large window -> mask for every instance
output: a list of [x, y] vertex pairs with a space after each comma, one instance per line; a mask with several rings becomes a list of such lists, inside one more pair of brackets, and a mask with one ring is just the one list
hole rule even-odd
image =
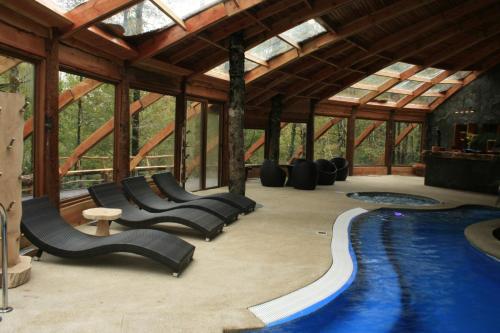
[[329, 160], [338, 156], [345, 157], [347, 136], [347, 118], [336, 118], [320, 116], [315, 116], [315, 131], [318, 132], [327, 131], [315, 141], [314, 148], [315, 159], [325, 159]]
[[306, 139], [307, 127], [305, 123], [290, 123], [284, 127], [281, 131], [280, 138], [280, 164], [287, 164], [294, 158], [303, 158], [305, 155]]
[[385, 152], [386, 130], [386, 124], [384, 121], [380, 121], [356, 119], [354, 165], [365, 166], [379, 166], [385, 164]]
[[395, 122], [395, 142], [393, 158], [393, 165], [410, 165], [420, 161], [421, 130], [421, 124], [415, 123]]
[[24, 110], [24, 118], [26, 122], [24, 134], [24, 151], [22, 169], [22, 188], [23, 196], [32, 196], [33, 192], [33, 127], [29, 125], [33, 121], [34, 99], [35, 69], [34, 65], [16, 58], [0, 55], [0, 91], [12, 93], [17, 93], [22, 94], [25, 98], [26, 104]]
[[130, 145], [132, 174], [149, 176], [160, 171], [172, 171], [174, 164], [175, 120], [175, 97], [137, 90], [130, 90], [130, 109], [133, 114], [131, 116], [131, 143]]
[[113, 176], [113, 124], [115, 93], [114, 85], [104, 83], [80, 76], [60, 71], [59, 120], [59, 151], [61, 183], [61, 197], [66, 198], [77, 195], [84, 194], [87, 187], [99, 183], [111, 181]]
[[261, 164], [264, 160], [265, 131], [266, 130], [260, 129], [245, 129], [244, 132], [245, 156], [245, 164]]

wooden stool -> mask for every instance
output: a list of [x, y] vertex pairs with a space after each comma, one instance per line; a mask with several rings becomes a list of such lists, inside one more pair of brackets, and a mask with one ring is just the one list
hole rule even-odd
[[110, 236], [109, 230], [109, 226], [110, 222], [117, 219], [121, 217], [122, 211], [121, 209], [105, 208], [100, 207], [96, 208], [87, 209], [82, 212], [84, 218], [90, 220], [97, 220], [97, 225], [96, 236]]

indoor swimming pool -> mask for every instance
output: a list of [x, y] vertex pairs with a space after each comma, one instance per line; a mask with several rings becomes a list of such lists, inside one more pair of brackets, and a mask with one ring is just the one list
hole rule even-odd
[[348, 193], [347, 196], [353, 199], [360, 200], [366, 202], [382, 204], [400, 205], [411, 206], [426, 206], [439, 204], [440, 202], [434, 199], [427, 197], [400, 193], [386, 192], [355, 192], [351, 193]]

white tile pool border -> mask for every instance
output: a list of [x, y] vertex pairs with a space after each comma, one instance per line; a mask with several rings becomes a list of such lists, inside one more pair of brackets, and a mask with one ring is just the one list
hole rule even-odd
[[268, 302], [250, 307], [249, 310], [263, 322], [268, 326], [272, 326], [301, 317], [313, 312], [327, 303], [337, 296], [351, 284], [355, 276], [357, 268], [349, 237], [349, 233], [351, 221], [357, 216], [368, 211], [361, 208], [355, 208], [347, 211], [338, 216], [332, 228], [332, 240], [331, 245], [332, 261], [332, 265], [324, 275], [312, 283], [302, 288]]

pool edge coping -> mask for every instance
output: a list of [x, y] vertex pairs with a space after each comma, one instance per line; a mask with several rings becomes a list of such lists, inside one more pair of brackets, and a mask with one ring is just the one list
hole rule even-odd
[[279, 297], [266, 302], [249, 307], [248, 309], [268, 327], [275, 326], [307, 315], [315, 311], [330, 302], [351, 285], [354, 280], [357, 270], [357, 265], [349, 234], [351, 223], [357, 216], [368, 212], [368, 210], [359, 207], [345, 211], [338, 216], [332, 226], [332, 238], [330, 247], [332, 258], [332, 263], [328, 271], [312, 283]]

